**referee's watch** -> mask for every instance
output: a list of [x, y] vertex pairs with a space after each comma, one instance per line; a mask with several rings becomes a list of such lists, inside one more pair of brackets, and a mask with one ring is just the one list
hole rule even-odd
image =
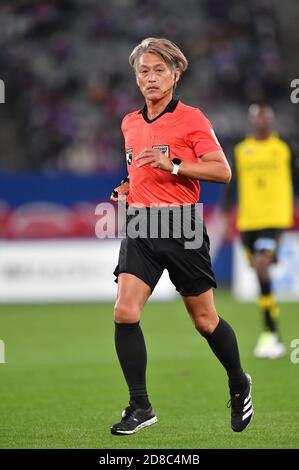
[[181, 165], [182, 160], [181, 160], [178, 158], [174, 158], [171, 160], [173, 164], [173, 168], [171, 172], [171, 174], [178, 175], [179, 169], [180, 163]]

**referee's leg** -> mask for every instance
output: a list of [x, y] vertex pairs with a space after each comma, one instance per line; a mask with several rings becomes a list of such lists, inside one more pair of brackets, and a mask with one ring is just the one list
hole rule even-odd
[[236, 393], [243, 390], [247, 385], [247, 381], [246, 376], [241, 366], [237, 340], [234, 332], [231, 326], [223, 319], [219, 317], [215, 307], [212, 288], [199, 295], [189, 296], [183, 296], [184, 303], [196, 329], [206, 338], [212, 350], [227, 372], [229, 380], [229, 385], [231, 393]]
[[230, 325], [224, 320], [218, 316], [215, 308], [212, 288], [198, 295], [188, 296], [184, 296], [183, 299], [196, 329], [204, 336], [215, 355], [227, 371], [229, 381], [231, 413], [231, 428], [236, 432], [240, 432], [244, 430], [251, 421], [253, 413], [253, 407], [251, 397], [251, 388], [252, 380], [249, 374], [245, 374], [241, 366], [239, 353], [236, 336]]
[[151, 289], [148, 284], [132, 274], [126, 273], [120, 273], [118, 276], [118, 292], [114, 310], [115, 332], [115, 344], [116, 350], [121, 367], [129, 389], [130, 397], [130, 406], [137, 408], [148, 408], [150, 405], [148, 398], [146, 384], [146, 372], [147, 356], [145, 343], [142, 331], [139, 325], [142, 308], [151, 294]]

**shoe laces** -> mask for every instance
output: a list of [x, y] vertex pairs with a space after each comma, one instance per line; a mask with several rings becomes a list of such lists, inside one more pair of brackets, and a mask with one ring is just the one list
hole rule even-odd
[[123, 412], [122, 420], [125, 421], [129, 421], [135, 418], [136, 416], [137, 408], [134, 408], [130, 405], [126, 407], [126, 408]]
[[131, 418], [132, 418], [135, 413], [135, 411], [137, 410], [133, 409], [130, 405], [126, 407], [122, 414], [122, 419], [123, 421], [127, 421]]
[[243, 407], [243, 400], [242, 395], [243, 394], [239, 393], [231, 397], [230, 399], [227, 403], [227, 408], [232, 408], [232, 411], [239, 414], [242, 413]]

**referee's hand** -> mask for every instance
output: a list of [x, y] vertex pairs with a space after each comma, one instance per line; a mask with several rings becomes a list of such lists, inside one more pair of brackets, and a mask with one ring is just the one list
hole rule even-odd
[[125, 196], [129, 194], [129, 182], [126, 182], [115, 188], [114, 189], [112, 192], [110, 199], [115, 202], [117, 202], [119, 196]]
[[145, 148], [135, 159], [137, 162], [137, 167], [141, 167], [145, 165], [149, 165], [154, 168], [157, 168], [172, 172], [173, 164], [169, 158], [164, 155], [164, 153], [157, 149], [151, 148]]

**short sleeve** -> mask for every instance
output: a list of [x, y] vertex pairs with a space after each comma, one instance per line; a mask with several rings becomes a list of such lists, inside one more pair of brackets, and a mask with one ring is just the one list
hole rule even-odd
[[121, 126], [121, 131], [124, 136], [127, 127], [126, 124], [127, 119], [127, 115], [126, 114], [122, 120], [121, 124], [120, 128]]
[[188, 132], [187, 137], [189, 146], [194, 149], [196, 156], [200, 157], [206, 153], [213, 151], [217, 151], [222, 150], [214, 131], [210, 122], [199, 109], [195, 109], [191, 116], [188, 122]]

